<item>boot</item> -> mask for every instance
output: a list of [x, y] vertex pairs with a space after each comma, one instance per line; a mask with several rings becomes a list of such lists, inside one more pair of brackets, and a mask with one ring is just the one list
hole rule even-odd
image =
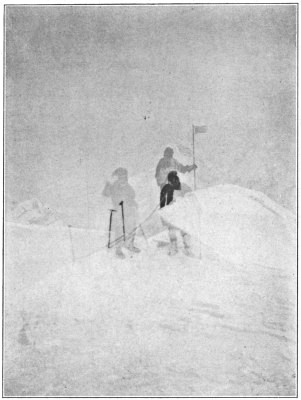
[[122, 250], [122, 249], [118, 247], [115, 252], [116, 256], [121, 259], [125, 259], [125, 255]]
[[135, 253], [140, 253], [141, 250], [138, 248], [134, 246], [134, 238], [130, 238], [133, 240], [130, 240], [127, 244], [127, 249], [132, 252]]
[[178, 251], [177, 245], [177, 241], [176, 240], [172, 240], [170, 244], [169, 253], [167, 253], [171, 256], [175, 255]]
[[182, 231], [181, 233], [183, 241], [184, 248], [183, 251], [185, 255], [189, 257], [193, 257], [194, 255], [191, 249], [190, 240], [190, 235]]
[[141, 251], [141, 250], [133, 245], [131, 245], [127, 247], [129, 251], [136, 253], [140, 253]]
[[186, 256], [190, 257], [194, 257], [194, 254], [189, 246], [185, 246], [184, 244], [184, 248], [183, 251]]

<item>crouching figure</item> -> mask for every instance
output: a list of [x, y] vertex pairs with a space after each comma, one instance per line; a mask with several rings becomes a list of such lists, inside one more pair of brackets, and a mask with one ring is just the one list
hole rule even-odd
[[[181, 183], [176, 171], [169, 172], [167, 177], [168, 183], [163, 186], [161, 190], [160, 197], [160, 209], [168, 205], [173, 203], [175, 201], [174, 196], [174, 192], [176, 191], [178, 195], [183, 196], [183, 194], [181, 191]], [[178, 252], [177, 239], [177, 232], [180, 232], [183, 241], [184, 249], [184, 253], [189, 256], [193, 254], [191, 254], [190, 243], [190, 239], [191, 241], [190, 235], [180, 229], [179, 229], [168, 223], [162, 219], [163, 225], [167, 226], [169, 234], [170, 244], [169, 255], [173, 255]]]

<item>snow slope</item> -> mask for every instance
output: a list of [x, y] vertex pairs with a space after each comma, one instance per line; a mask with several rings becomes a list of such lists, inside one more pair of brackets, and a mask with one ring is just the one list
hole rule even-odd
[[[125, 260], [116, 259], [113, 251], [105, 248], [105, 236], [102, 232], [70, 229], [59, 227], [23, 227], [12, 224], [6, 227], [4, 366], [5, 396], [291, 396], [296, 394], [296, 269], [294, 256], [294, 222], [290, 214], [258, 193], [231, 186], [223, 186], [197, 192], [160, 211], [161, 216], [181, 228], [187, 229], [193, 236], [195, 250], [201, 247], [202, 259], [185, 257], [181, 251], [174, 257], [167, 256], [167, 247], [157, 247], [157, 241], [167, 241], [167, 233], [163, 232], [148, 239], [139, 236], [136, 241], [143, 251], [133, 257], [128, 253]], [[13, 252], [22, 242], [24, 246], [17, 252]], [[246, 240], [247, 246], [239, 239], [239, 235]], [[96, 242], [102, 237], [101, 246]]]

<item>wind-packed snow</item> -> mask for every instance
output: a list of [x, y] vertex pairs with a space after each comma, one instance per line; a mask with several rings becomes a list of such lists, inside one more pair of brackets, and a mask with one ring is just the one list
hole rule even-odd
[[[229, 185], [225, 185], [197, 191], [177, 199], [175, 203], [155, 213], [155, 226], [159, 223], [161, 217], [192, 235], [195, 258], [188, 258], [183, 254], [179, 237], [180, 252], [174, 257], [168, 256], [168, 236], [166, 230], [149, 237], [137, 236], [136, 243], [142, 250], [140, 254], [133, 256], [127, 251], [125, 260], [116, 259], [113, 249], [106, 249], [107, 231], [69, 228], [62, 226], [24, 226], [12, 223], [6, 225], [5, 287], [4, 378], [6, 396], [290, 396], [296, 395], [296, 307], [295, 222], [293, 216], [260, 193]], [[152, 210], [149, 203], [145, 208], [145, 215]]]

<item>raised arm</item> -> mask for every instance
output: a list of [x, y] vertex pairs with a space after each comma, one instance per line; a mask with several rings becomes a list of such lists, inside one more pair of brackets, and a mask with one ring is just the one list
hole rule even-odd
[[187, 165], [185, 166], [176, 160], [175, 159], [176, 165], [177, 170], [181, 173], [191, 172], [193, 170], [197, 168], [197, 166], [195, 164], [191, 165]]
[[155, 175], [156, 178], [158, 178], [160, 174], [160, 170], [161, 170], [163, 166], [162, 161], [164, 159], [160, 159], [160, 160], [157, 165]]
[[110, 197], [111, 195], [111, 190], [112, 186], [110, 182], [106, 182], [105, 186], [102, 192], [102, 195], [106, 197]]

